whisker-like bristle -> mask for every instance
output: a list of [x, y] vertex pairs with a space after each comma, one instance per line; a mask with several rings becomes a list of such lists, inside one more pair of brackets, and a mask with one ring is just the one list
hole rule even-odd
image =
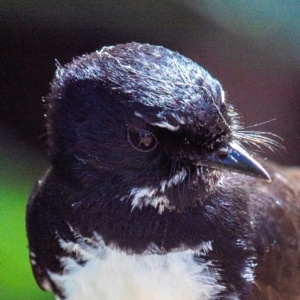
[[261, 146], [265, 147], [269, 149], [273, 152], [276, 152], [278, 148], [279, 149], [284, 149], [284, 146], [274, 139], [274, 138], [278, 139], [283, 140], [282, 138], [275, 134], [269, 132], [257, 131], [248, 131], [240, 130], [232, 134], [238, 139], [240, 143], [249, 145], [250, 146], [254, 146], [259, 149], [262, 150]]
[[276, 120], [276, 118], [274, 118], [266, 121], [251, 125], [244, 127], [244, 129], [251, 128], [259, 126], [272, 122]]

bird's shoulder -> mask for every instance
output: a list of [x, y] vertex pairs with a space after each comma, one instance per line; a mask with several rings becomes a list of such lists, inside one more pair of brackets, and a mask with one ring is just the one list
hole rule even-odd
[[261, 181], [253, 180], [253, 185], [250, 183], [250, 208], [252, 212], [252, 220], [255, 225], [255, 236], [257, 251], [257, 266], [255, 270], [256, 279], [254, 288], [251, 295], [248, 299], [255, 299], [266, 300], [270, 299], [287, 300], [295, 300], [300, 299], [300, 187], [299, 183], [300, 177], [300, 168], [291, 168], [283, 167], [273, 163], [268, 163], [266, 167], [272, 179], [271, 183]]
[[[52, 291], [58, 295], [59, 291], [58, 287], [54, 285], [49, 275], [52, 272], [62, 272], [62, 268], [59, 256], [64, 254], [58, 242], [58, 234], [64, 234], [68, 234], [69, 230], [67, 225], [57, 212], [52, 210], [52, 206], [48, 205], [50, 198], [44, 190], [51, 172], [51, 167], [36, 183], [30, 194], [26, 210], [26, 220], [27, 234], [29, 243], [30, 261], [34, 277], [40, 288], [46, 291]], [[63, 230], [59, 233], [57, 231], [57, 224], [59, 224]]]

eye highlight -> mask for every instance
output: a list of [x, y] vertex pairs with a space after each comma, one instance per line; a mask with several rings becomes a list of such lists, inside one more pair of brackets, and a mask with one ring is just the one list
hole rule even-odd
[[127, 135], [128, 141], [134, 149], [135, 149], [142, 152], [149, 152], [155, 149], [158, 143], [158, 142], [155, 136], [149, 131], [133, 126], [128, 126], [127, 131]]

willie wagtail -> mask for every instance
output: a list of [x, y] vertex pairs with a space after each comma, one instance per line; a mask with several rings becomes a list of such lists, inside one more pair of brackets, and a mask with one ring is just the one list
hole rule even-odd
[[195, 62], [164, 47], [135, 43], [104, 47], [99, 51], [75, 59], [64, 67], [58, 66], [49, 95], [45, 98], [47, 109], [48, 152], [51, 166], [32, 191], [27, 208], [27, 229], [32, 269], [37, 282], [42, 289], [54, 292], [57, 299], [78, 300], [203, 300], [227, 299], [300, 300], [300, 171], [281, 167], [254, 159], [242, 145], [261, 143], [272, 146], [276, 143], [267, 136], [260, 136], [252, 132], [243, 132], [238, 115], [228, 102], [220, 83]]

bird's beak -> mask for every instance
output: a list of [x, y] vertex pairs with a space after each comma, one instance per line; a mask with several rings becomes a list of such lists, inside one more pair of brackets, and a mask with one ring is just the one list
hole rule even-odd
[[270, 182], [271, 179], [268, 173], [259, 162], [252, 158], [249, 153], [237, 144], [234, 142], [230, 142], [226, 148], [219, 150], [207, 155], [202, 159], [200, 160], [200, 164], [208, 167], [212, 167], [218, 169], [225, 169], [230, 171], [235, 172], [241, 173], [247, 175], [264, 179]]

